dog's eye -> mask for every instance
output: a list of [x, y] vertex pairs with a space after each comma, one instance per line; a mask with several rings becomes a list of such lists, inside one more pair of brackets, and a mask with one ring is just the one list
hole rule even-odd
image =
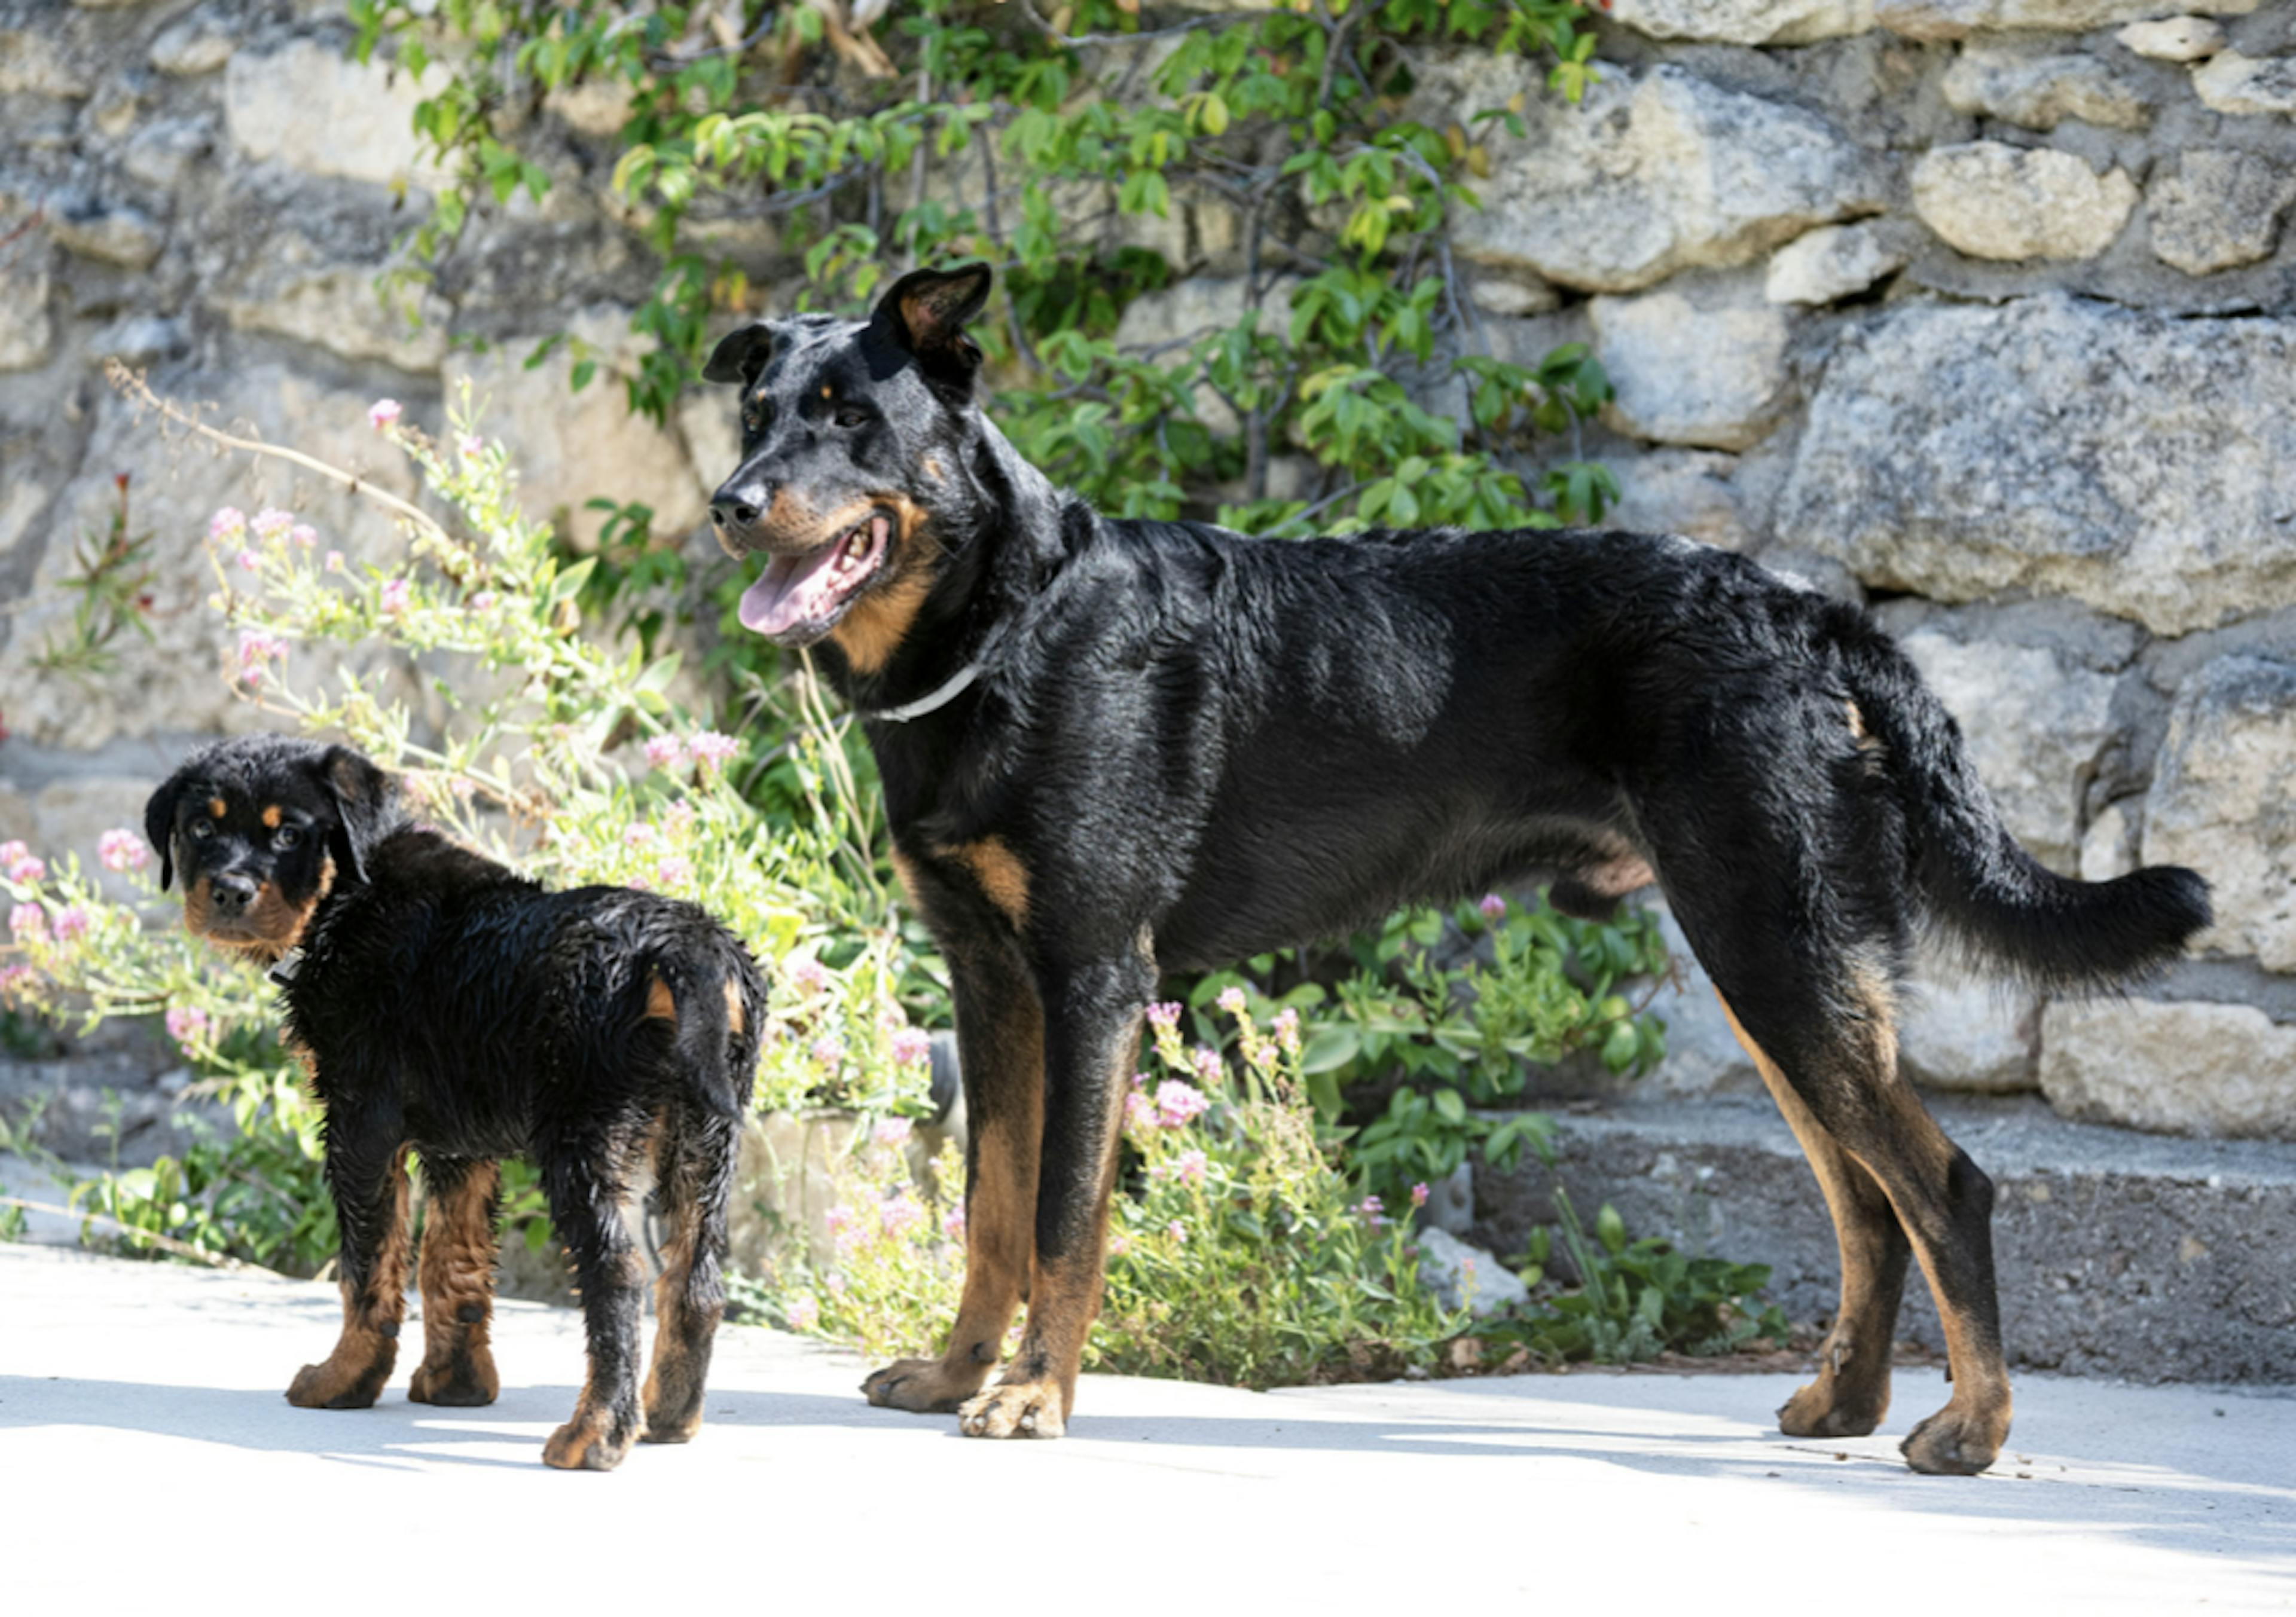
[[187, 833], [195, 840], [206, 840], [214, 835], [214, 827], [209, 821], [202, 820], [192, 821]]
[[745, 431], [754, 435], [762, 432], [770, 422], [773, 412], [769, 401], [753, 400], [744, 409], [742, 420]]
[[302, 833], [299, 827], [283, 825], [275, 831], [273, 840], [275, 847], [283, 851], [294, 849], [302, 841]]
[[872, 418], [869, 411], [857, 405], [845, 404], [838, 407], [833, 413], [833, 421], [836, 426], [841, 429], [857, 429], [867, 424]]

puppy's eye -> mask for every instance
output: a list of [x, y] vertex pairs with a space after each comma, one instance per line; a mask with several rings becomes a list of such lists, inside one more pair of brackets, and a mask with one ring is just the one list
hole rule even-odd
[[214, 828], [210, 821], [193, 821], [189, 828], [188, 833], [194, 840], [205, 840], [214, 836]]
[[872, 418], [870, 411], [856, 405], [845, 404], [838, 407], [833, 413], [833, 421], [836, 426], [841, 429], [857, 429], [867, 424]]
[[301, 843], [303, 834], [299, 828], [292, 826], [282, 826], [275, 831], [273, 839], [275, 846], [283, 851], [293, 849]]
[[771, 403], [762, 400], [753, 400], [744, 407], [742, 418], [744, 431], [753, 435], [763, 432], [771, 421], [773, 412]]

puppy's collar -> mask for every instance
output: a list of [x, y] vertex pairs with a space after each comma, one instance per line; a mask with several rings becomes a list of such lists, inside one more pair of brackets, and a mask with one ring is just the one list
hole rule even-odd
[[290, 950], [275, 962], [266, 973], [267, 980], [283, 987], [291, 984], [303, 964], [305, 952], [302, 947], [298, 946]]

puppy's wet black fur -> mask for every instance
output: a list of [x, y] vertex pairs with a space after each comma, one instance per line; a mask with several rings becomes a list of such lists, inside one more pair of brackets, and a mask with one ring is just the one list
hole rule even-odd
[[[288, 1397], [303, 1406], [369, 1406], [392, 1370], [409, 1264], [406, 1154], [418, 1151], [430, 1196], [421, 1262], [426, 1352], [409, 1394], [422, 1402], [491, 1402], [496, 1384], [488, 1346], [497, 1157], [525, 1154], [538, 1165], [555, 1229], [572, 1259], [586, 1318], [590, 1370], [579, 1408], [545, 1450], [551, 1465], [602, 1469], [616, 1465], [635, 1436], [681, 1442], [698, 1426], [712, 1335], [724, 1309], [720, 1274], [740, 1122], [753, 1080], [766, 990], [742, 943], [697, 905], [611, 886], [551, 893], [413, 819], [387, 775], [354, 750], [268, 735], [218, 743], [192, 756], [150, 799], [146, 825], [167, 884], [181, 875], [189, 929], [220, 944], [281, 961], [288, 1040], [305, 1058], [324, 1113], [326, 1170], [340, 1214], [345, 1327], [333, 1355], [299, 1374]], [[657, 1352], [640, 1409], [638, 1331], [644, 1269], [618, 1207], [629, 1175], [651, 1152], [669, 1240], [657, 1297]]]
[[[742, 388], [744, 456], [711, 507], [722, 544], [769, 558], [744, 618], [786, 643], [810, 643], [868, 726], [904, 878], [951, 962], [971, 1127], [968, 1288], [946, 1352], [888, 1366], [865, 1384], [875, 1402], [961, 1410], [969, 1433], [1055, 1435], [1063, 1426], [1098, 1287], [1121, 1092], [1157, 976], [1339, 933], [1403, 904], [1545, 879], [1560, 905], [1595, 914], [1654, 878], [1718, 991], [1824, 1185], [1841, 1240], [1844, 1295], [1816, 1380], [1780, 1413], [1789, 1433], [1870, 1432], [1886, 1409], [1894, 1319], [1909, 1261], [1921, 1261], [1948, 1326], [1954, 1400], [1906, 1441], [1917, 1469], [1972, 1472], [1992, 1460], [2010, 1421], [1989, 1238], [1990, 1181], [1940, 1132], [1897, 1070], [1892, 1005], [1914, 927], [1934, 924], [1993, 967], [2061, 989], [2111, 983], [2171, 960], [2210, 916], [2204, 881], [2167, 867], [2084, 885], [2038, 865], [2005, 831], [1947, 714], [1896, 647], [1861, 611], [1789, 584], [1744, 558], [1668, 537], [1584, 531], [1389, 533], [1290, 543], [1257, 541], [1201, 524], [1105, 519], [1029, 467], [972, 400], [979, 353], [962, 331], [989, 290], [981, 267], [906, 276], [865, 323], [808, 316], [755, 325], [724, 340], [707, 373]], [[1021, 1299], [1029, 1317], [1015, 1360], [982, 1392]]]

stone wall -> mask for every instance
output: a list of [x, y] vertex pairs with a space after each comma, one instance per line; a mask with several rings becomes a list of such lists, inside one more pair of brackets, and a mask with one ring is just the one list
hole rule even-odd
[[[1437, 123], [1516, 100], [1524, 134], [1480, 124], [1491, 176], [1457, 228], [1484, 340], [1513, 358], [1582, 339], [1601, 354], [1618, 392], [1587, 445], [1626, 484], [1622, 524], [1687, 532], [1875, 606], [1960, 717], [2014, 829], [2054, 869], [2094, 877], [2176, 859], [2215, 878], [2221, 919], [2200, 958], [2127, 1000], [2051, 1005], [1931, 974], [1906, 1037], [1914, 1074], [1943, 1088], [2041, 1091], [2065, 1113], [2169, 1131], [2296, 1138], [2296, 5], [2214, 0], [1614, 0], [1601, 82], [1577, 110], [1548, 97], [1537, 63], [1441, 53], [1422, 61], [1414, 111]], [[390, 543], [383, 529], [324, 491], [246, 475], [160, 439], [101, 384], [106, 355], [152, 366], [157, 385], [403, 485], [404, 470], [365, 437], [365, 404], [387, 394], [427, 421], [469, 376], [521, 458], [531, 498], [594, 532], [593, 495], [651, 503], [664, 531], [689, 530], [732, 450], [724, 402], [697, 395], [667, 429], [626, 415], [611, 375], [633, 358], [625, 319], [652, 265], [605, 184], [618, 109], [594, 94], [554, 100], [532, 127], [555, 189], [479, 226], [413, 327], [373, 296], [370, 278], [425, 195], [406, 116], [416, 86], [343, 61], [340, 8], [320, 0], [0, 0], [0, 835], [78, 847], [123, 821], [187, 736], [256, 722], [205, 674], [225, 652], [206, 614], [198, 520], [217, 503], [290, 502], [351, 544]], [[101, 528], [119, 471], [134, 473], [137, 520], [160, 535], [159, 640], [99, 689], [38, 675], [30, 662], [69, 608], [57, 588], [78, 537]], [[1240, 237], [1218, 208], [1184, 200], [1171, 220], [1117, 224], [1191, 273], [1127, 317], [1125, 339], [1151, 344], [1234, 306]], [[1657, 1082], [1679, 1090], [1749, 1087], [1753, 1077], [1697, 984], [1667, 1001], [1677, 1050]], [[565, 363], [522, 367], [534, 339], [570, 327], [596, 344], [607, 369], [584, 395], [566, 393]], [[739, 242], [761, 285], [791, 272], [763, 238]]]

